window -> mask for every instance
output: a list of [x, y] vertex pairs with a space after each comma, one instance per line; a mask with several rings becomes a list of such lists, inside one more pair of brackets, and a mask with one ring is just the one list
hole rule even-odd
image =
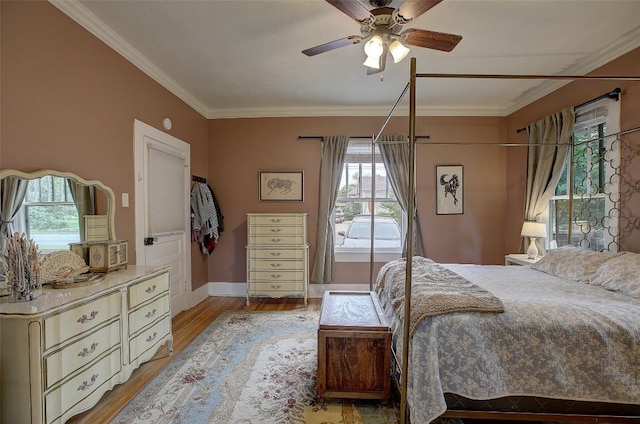
[[27, 237], [34, 240], [38, 244], [40, 251], [60, 250], [69, 249], [68, 243], [80, 242], [80, 235], [78, 213], [69, 187], [65, 178], [52, 176], [46, 176], [35, 180], [30, 179], [22, 208], [22, 224], [18, 230], [26, 233]]
[[[404, 215], [392, 189], [377, 145], [375, 149], [375, 165], [373, 162], [371, 140], [351, 139], [347, 151], [334, 214], [335, 232], [335, 251], [344, 258], [347, 253], [368, 253], [371, 246], [371, 219], [373, 214], [374, 230], [374, 248], [377, 253], [389, 253], [396, 257], [401, 253], [403, 242]], [[368, 255], [358, 258], [364, 261], [369, 261]], [[375, 183], [375, 200], [371, 197]]]
[[[619, 188], [611, 182], [616, 180], [610, 177], [615, 173], [619, 159], [613, 139], [604, 136], [619, 132], [619, 102], [604, 100], [576, 110], [576, 119], [573, 136], [574, 140], [573, 156], [568, 155], [564, 170], [549, 206], [549, 240], [555, 240], [558, 246], [569, 245], [579, 246], [599, 251], [607, 250], [612, 240], [612, 236], [607, 229], [616, 226], [615, 219], [609, 212], [613, 207], [611, 199], [615, 198]], [[573, 184], [569, 178], [570, 159], [573, 163]], [[571, 217], [569, 201], [571, 195]]]

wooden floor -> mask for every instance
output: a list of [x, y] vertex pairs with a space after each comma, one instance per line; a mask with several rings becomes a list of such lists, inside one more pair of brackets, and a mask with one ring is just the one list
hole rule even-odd
[[173, 356], [166, 356], [166, 348], [161, 348], [155, 358], [139, 367], [127, 382], [116, 387], [105, 394], [99, 403], [90, 410], [71, 419], [66, 423], [81, 424], [98, 424], [110, 422], [157, 374], [205, 328], [223, 312], [229, 310], [264, 311], [307, 310], [320, 310], [321, 299], [310, 299], [305, 307], [303, 300], [298, 298], [274, 299], [264, 298], [252, 299], [250, 306], [246, 306], [246, 298], [216, 297], [210, 297], [194, 307], [178, 314], [173, 319]]

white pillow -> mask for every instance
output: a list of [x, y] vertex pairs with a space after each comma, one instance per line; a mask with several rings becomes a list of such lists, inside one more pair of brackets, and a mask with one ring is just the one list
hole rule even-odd
[[560, 277], [570, 279], [576, 281], [588, 283], [592, 277], [601, 265], [614, 258], [621, 255], [621, 253], [598, 252], [589, 250], [584, 250], [571, 246], [565, 246], [548, 251], [539, 261], [531, 265], [534, 269]]
[[612, 291], [620, 292], [635, 298], [640, 299], [640, 254], [627, 252], [624, 254], [614, 258], [601, 265], [589, 281], [591, 285], [599, 286]]

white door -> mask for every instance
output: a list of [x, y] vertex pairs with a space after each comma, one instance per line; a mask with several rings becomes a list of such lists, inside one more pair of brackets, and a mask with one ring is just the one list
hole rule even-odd
[[191, 288], [190, 247], [190, 195], [189, 191], [190, 177], [190, 148], [189, 144], [135, 119], [134, 124], [135, 173], [136, 261], [138, 265], [153, 265], [170, 266], [171, 312], [173, 316], [186, 309]]

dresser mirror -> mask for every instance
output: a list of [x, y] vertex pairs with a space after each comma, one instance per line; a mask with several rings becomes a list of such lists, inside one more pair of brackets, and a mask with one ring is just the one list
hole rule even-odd
[[14, 233], [24, 233], [36, 242], [43, 253], [59, 250], [69, 250], [69, 244], [95, 240], [115, 240], [115, 197], [113, 191], [101, 182], [86, 180], [72, 173], [52, 170], [41, 170], [28, 173], [11, 169], [0, 170], [0, 247], [4, 249], [7, 239]]

